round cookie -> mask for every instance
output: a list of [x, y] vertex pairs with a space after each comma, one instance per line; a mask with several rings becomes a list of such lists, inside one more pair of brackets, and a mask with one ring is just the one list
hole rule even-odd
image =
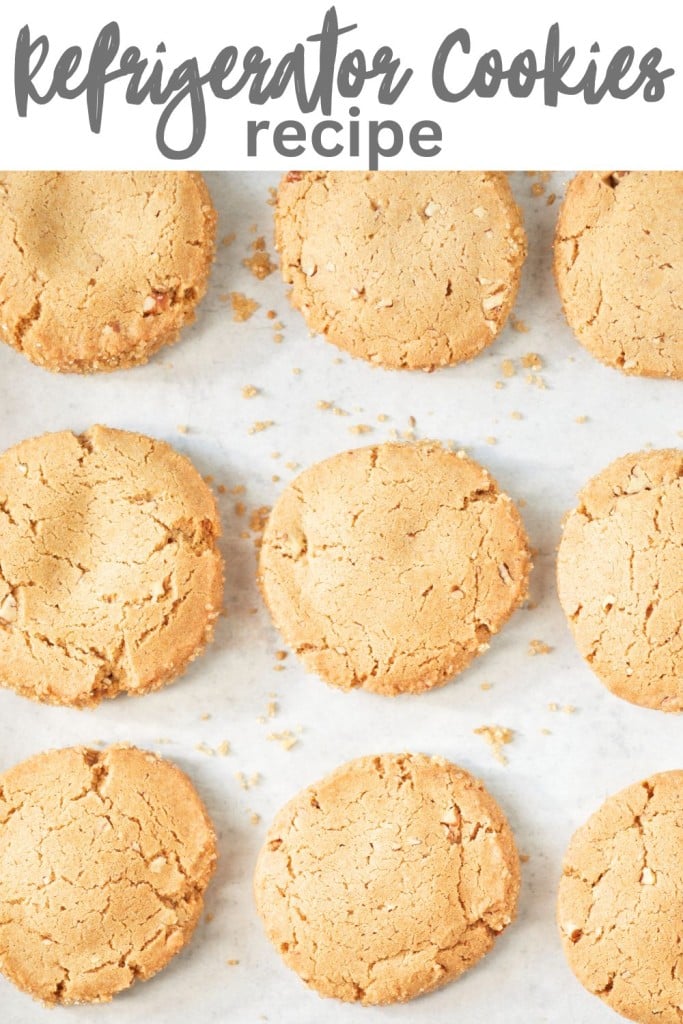
[[555, 273], [567, 320], [580, 342], [598, 359], [629, 374], [683, 379], [683, 172], [646, 172], [581, 172], [570, 183], [558, 221], [555, 240]]
[[683, 939], [683, 771], [670, 771], [653, 776], [610, 797], [573, 836], [565, 857], [558, 901], [558, 923], [565, 953], [575, 975], [588, 991], [598, 996], [615, 1011], [640, 1024], [680, 1024], [683, 1002], [683, 979], [680, 968]]
[[54, 704], [89, 706], [123, 691], [138, 695], [157, 688], [179, 675], [210, 639], [223, 595], [223, 563], [216, 544], [221, 527], [212, 493], [189, 461], [162, 441], [97, 425], [81, 436], [65, 431], [24, 441], [0, 455], [0, 683], [27, 697]]
[[0, 971], [17, 986], [47, 1004], [104, 1002], [139, 979], [147, 979], [166, 965], [188, 942], [201, 914], [205, 890], [216, 866], [216, 838], [211, 821], [189, 778], [172, 763], [134, 747], [116, 746], [100, 751], [72, 747], [36, 755], [0, 775]]
[[490, 344], [502, 329], [516, 298], [527, 243], [520, 215], [505, 174], [494, 172], [291, 172], [282, 179], [276, 203], [276, 241], [284, 280], [292, 286], [291, 301], [304, 315], [310, 328], [353, 355], [387, 367], [429, 370], [470, 359]]
[[558, 588], [560, 600], [579, 650], [603, 683], [616, 695], [636, 704], [666, 711], [683, 711], [683, 451], [673, 449], [648, 451], [621, 457], [591, 480], [580, 493], [578, 506], [565, 520], [558, 558]]
[[259, 568], [261, 590], [278, 629], [310, 670], [341, 689], [361, 688], [386, 695], [424, 691], [442, 684], [469, 664], [525, 597], [531, 558], [519, 510], [485, 470], [472, 460], [431, 443], [408, 444], [390, 443], [341, 453], [307, 469], [287, 487], [275, 505], [264, 533]]
[[194, 319], [194, 308], [204, 295], [213, 258], [216, 215], [202, 175], [190, 172], [0, 172], [0, 337], [35, 363], [55, 371], [72, 372], [110, 371], [146, 362], [162, 345], [175, 341], [183, 327]]
[[293, 798], [275, 817], [257, 861], [254, 883], [257, 908], [269, 938], [290, 968], [321, 995], [372, 1005], [406, 1001], [457, 978], [490, 950], [495, 940], [515, 916], [520, 882], [519, 863], [513, 835], [498, 805], [479, 781], [453, 764], [435, 756], [389, 754], [353, 760]]

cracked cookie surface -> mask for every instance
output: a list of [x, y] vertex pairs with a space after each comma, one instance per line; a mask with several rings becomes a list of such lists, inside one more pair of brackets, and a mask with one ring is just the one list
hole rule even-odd
[[640, 452], [618, 459], [589, 482], [580, 494], [578, 507], [566, 518], [558, 556], [558, 590], [561, 603], [579, 650], [603, 683], [616, 695], [636, 704], [668, 711], [683, 711], [683, 450], [669, 449]]
[[64, 431], [24, 441], [0, 455], [0, 683], [27, 697], [54, 704], [88, 706], [123, 692], [140, 694], [157, 688], [178, 676], [210, 639], [222, 602], [223, 564], [216, 542], [221, 529], [213, 494], [189, 461], [162, 441], [123, 431], [97, 426], [80, 436]]
[[490, 344], [502, 329], [516, 297], [527, 245], [522, 220], [505, 174], [490, 172], [291, 172], [282, 179], [276, 203], [276, 241], [284, 280], [292, 285], [291, 302], [303, 313], [310, 328], [353, 355], [390, 368], [430, 369], [470, 359]]
[[194, 308], [204, 295], [213, 258], [216, 215], [203, 177], [194, 172], [0, 172], [0, 337], [37, 364], [59, 372], [107, 371], [144, 363], [163, 345], [175, 341], [182, 328], [194, 319]]
[[322, 995], [373, 1005], [405, 1001], [457, 978], [490, 950], [497, 937], [515, 916], [520, 882], [518, 857], [513, 835], [498, 805], [475, 777], [441, 758], [415, 754], [387, 754], [353, 760], [293, 798], [275, 817], [257, 862], [254, 883], [256, 903], [269, 938], [289, 966]]
[[639, 1024], [679, 1024], [683, 1018], [683, 977], [681, 973], [681, 946], [683, 942], [683, 771], [671, 771], [653, 776], [610, 797], [573, 836], [565, 857], [558, 901], [558, 922], [564, 950], [573, 972], [588, 991], [598, 996], [614, 1010]]
[[39, 754], [0, 775], [0, 969], [17, 987], [48, 1004], [106, 1001], [138, 979], [146, 979], [165, 966], [187, 943], [202, 912], [204, 892], [216, 866], [216, 839], [210, 819], [189, 778], [172, 763], [132, 747], [115, 746], [103, 751], [75, 747]]
[[683, 172], [646, 172], [582, 172], [571, 181], [559, 216], [555, 240], [555, 273], [567, 320], [580, 342], [598, 359], [629, 374], [683, 379]]
[[480, 464], [431, 443], [405, 444], [390, 443], [344, 452], [304, 470], [283, 492], [269, 517], [261, 548], [259, 570], [261, 588], [276, 625], [309, 670], [342, 689], [361, 687], [379, 693], [420, 692], [442, 684], [468, 665], [526, 596], [530, 559], [524, 528], [516, 506]]

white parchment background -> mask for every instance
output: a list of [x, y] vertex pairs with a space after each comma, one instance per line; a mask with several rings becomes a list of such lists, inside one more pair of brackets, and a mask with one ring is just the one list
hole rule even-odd
[[[0, 691], [0, 770], [41, 749], [77, 743], [129, 741], [172, 757], [191, 774], [208, 805], [220, 836], [221, 863], [207, 898], [207, 912], [189, 948], [159, 975], [104, 1006], [45, 1011], [0, 978], [0, 1019], [4, 1024], [174, 1021], [299, 1024], [439, 1024], [451, 1020], [497, 1024], [605, 1024], [616, 1017], [575, 983], [563, 958], [554, 922], [554, 902], [562, 854], [571, 833], [609, 793], [652, 772], [681, 766], [680, 720], [622, 703], [603, 689], [575, 651], [555, 594], [554, 563], [562, 516], [587, 478], [620, 454], [647, 446], [677, 446], [683, 426], [680, 383], [627, 378], [598, 364], [575, 342], [562, 317], [550, 270], [552, 230], [567, 174], [554, 175], [543, 196], [531, 196], [532, 178], [516, 173], [512, 182], [525, 212], [530, 251], [516, 313], [531, 329], [524, 335], [509, 327], [491, 348], [468, 365], [422, 374], [383, 371], [355, 361], [308, 332], [299, 314], [290, 309], [278, 273], [259, 283], [241, 264], [255, 235], [265, 235], [272, 254], [269, 190], [278, 176], [256, 173], [207, 176], [220, 216], [219, 237], [237, 233], [231, 246], [220, 246], [209, 295], [184, 339], [143, 368], [87, 378], [53, 376], [7, 348], [0, 346], [0, 449], [40, 432], [103, 423], [166, 438], [228, 490], [244, 483], [246, 496], [219, 495], [224, 531], [228, 617], [219, 622], [216, 641], [180, 681], [147, 698], [120, 698], [91, 712], [43, 707]], [[283, 672], [274, 671], [276, 650], [282, 647], [256, 592], [254, 542], [241, 536], [249, 524], [233, 510], [237, 500], [252, 508], [270, 504], [295, 472], [284, 463], [307, 464], [348, 447], [388, 439], [391, 429], [405, 431], [414, 415], [417, 436], [452, 439], [488, 466], [509, 494], [528, 503], [522, 511], [537, 555], [532, 584], [533, 610], [520, 610], [484, 655], [459, 679], [428, 695], [390, 699], [330, 690], [288, 656]], [[482, 777], [502, 805], [526, 854], [519, 917], [484, 961], [456, 983], [406, 1006], [370, 1010], [321, 1000], [284, 967], [263, 934], [252, 903], [250, 874], [271, 815], [289, 796], [348, 758], [378, 751], [408, 749], [442, 754]], [[516, 731], [503, 767], [473, 729], [495, 723]], [[233, 323], [227, 292], [243, 291], [261, 304], [249, 323]], [[518, 360], [530, 350], [541, 354], [546, 391], [528, 383]], [[269, 732], [302, 729], [291, 751], [266, 738]], [[196, 745], [215, 747], [226, 738], [232, 746], [229, 757], [210, 757]], [[528, 656], [529, 640], [540, 639], [554, 648], [548, 656]], [[245, 793], [234, 773], [261, 774], [261, 781]], [[285, 324], [283, 342], [276, 345], [268, 308]], [[271, 693], [277, 693], [278, 716], [262, 724]], [[315, 407], [323, 399], [351, 413], [344, 417]], [[515, 359], [517, 376], [503, 378], [501, 360]], [[273, 420], [275, 425], [257, 434], [248, 432], [254, 421]], [[576, 706], [575, 714], [549, 711], [551, 703]], [[358, 438], [348, 428], [370, 424], [374, 432]], [[241, 397], [245, 384], [262, 389], [251, 401]], [[559, 203], [546, 204], [553, 190]]]

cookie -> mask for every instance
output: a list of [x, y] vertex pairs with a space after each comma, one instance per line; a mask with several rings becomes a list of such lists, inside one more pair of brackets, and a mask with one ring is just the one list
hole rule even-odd
[[0, 970], [14, 985], [47, 1004], [104, 1002], [139, 979], [145, 980], [164, 967], [188, 942], [202, 912], [204, 892], [216, 866], [216, 838], [211, 821], [189, 778], [172, 763], [134, 747], [114, 746], [102, 751], [74, 747], [47, 752], [28, 759], [0, 776]]
[[519, 510], [485, 470], [472, 460], [431, 443], [408, 444], [390, 443], [340, 453], [304, 471], [286, 488], [273, 509], [264, 532], [259, 567], [261, 589], [276, 626], [310, 671], [344, 690], [361, 687], [385, 695], [425, 691], [446, 682], [489, 646], [489, 641], [525, 597], [531, 558]]
[[618, 1013], [640, 1024], [680, 1024], [683, 1004], [683, 980], [680, 969], [683, 940], [683, 771], [669, 771], [650, 777], [610, 797], [572, 837], [564, 862], [558, 902], [558, 922], [564, 950], [573, 972], [588, 991], [596, 995]]
[[216, 217], [205, 182], [200, 174], [187, 172], [68, 173], [26, 172], [0, 172], [0, 337], [37, 364], [54, 371], [71, 372], [108, 371], [144, 363], [162, 346], [176, 340], [182, 328], [193, 320], [195, 307], [204, 295], [213, 258]]
[[439, 757], [388, 754], [351, 761], [293, 798], [275, 817], [258, 859], [254, 879], [256, 905], [269, 938], [288, 966], [321, 995], [370, 1004], [404, 1002], [453, 980], [483, 957], [515, 915], [520, 882], [519, 863], [513, 835], [498, 805], [475, 777]]
[[604, 363], [634, 375], [683, 379], [683, 172], [646, 172], [581, 172], [570, 183], [558, 221], [555, 240], [555, 274], [568, 323], [586, 349]]
[[527, 245], [522, 220], [505, 174], [490, 172], [317, 172], [285, 174], [278, 192], [276, 208], [276, 241], [284, 280], [292, 286], [291, 301], [303, 313], [310, 329], [355, 356], [386, 367], [430, 370], [472, 358], [492, 342], [504, 326], [516, 297]]
[[54, 704], [89, 706], [121, 692], [140, 694], [157, 688], [179, 675], [208, 642], [221, 607], [224, 566], [216, 544], [221, 527], [212, 493], [189, 461], [162, 441], [97, 425], [81, 436], [65, 431], [22, 442], [0, 456], [0, 683], [27, 697]]
[[649, 450], [618, 459], [589, 482], [580, 494], [578, 507], [566, 518], [558, 558], [558, 587], [560, 600], [580, 652], [604, 684], [616, 695], [635, 704], [667, 711], [683, 711], [683, 450]]

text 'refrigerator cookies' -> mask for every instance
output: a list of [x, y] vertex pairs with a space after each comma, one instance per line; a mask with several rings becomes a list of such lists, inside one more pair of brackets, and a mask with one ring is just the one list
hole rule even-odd
[[558, 900], [558, 923], [565, 954], [576, 977], [588, 991], [600, 997], [610, 1008], [639, 1024], [680, 1024], [683, 1004], [683, 978], [680, 970], [683, 939], [683, 771], [671, 771], [654, 775], [611, 796], [574, 835], [565, 856]]
[[210, 639], [222, 602], [223, 564], [216, 542], [221, 529], [213, 494], [190, 462], [162, 441], [98, 425], [80, 436], [64, 431], [24, 441], [0, 455], [0, 683], [37, 701], [84, 707], [122, 692], [140, 694], [157, 688], [179, 675]]
[[361, 688], [383, 694], [424, 691], [443, 684], [482, 651], [526, 595], [531, 559], [519, 510], [484, 468], [469, 458], [431, 443], [407, 444], [389, 443], [340, 453], [303, 471], [285, 490], [273, 508], [263, 537], [259, 567], [261, 588], [276, 625], [309, 670], [342, 689]]
[[566, 517], [558, 558], [558, 587], [560, 600], [578, 647], [598, 677], [614, 694], [636, 704], [668, 711], [683, 711], [683, 452], [675, 449], [645, 451], [618, 459], [589, 482], [580, 493], [578, 506]]
[[216, 866], [216, 837], [206, 810], [188, 777], [170, 762], [132, 747], [116, 746], [100, 751], [72, 747], [35, 756], [0, 775], [0, 970], [12, 983], [46, 1004], [104, 1002], [139, 979], [147, 979], [166, 965], [187, 944], [202, 912], [204, 892]]
[[146, 362], [160, 347], [176, 340], [182, 328], [193, 320], [195, 307], [204, 295], [213, 258], [216, 215], [202, 175], [188, 172], [0, 172], [0, 336], [33, 362], [58, 372], [86, 372], [114, 370]]
[[281, 181], [276, 204], [276, 241], [284, 280], [292, 285], [291, 300], [305, 317], [309, 327], [351, 354], [387, 367], [429, 370], [470, 359], [491, 343], [503, 328], [516, 297], [527, 245], [521, 217], [505, 174], [490, 172], [290, 172]]
[[654, 377], [683, 378], [683, 172], [581, 172], [570, 183], [558, 221], [555, 240], [555, 273], [567, 320], [580, 342], [598, 359], [629, 374]]
[[455, 979], [484, 956], [515, 915], [520, 882], [519, 863], [513, 835], [500, 808], [478, 780], [444, 759], [412, 754], [384, 755], [353, 760], [293, 798], [276, 816], [257, 861], [254, 883], [256, 903], [268, 936], [288, 966], [321, 995], [368, 1004], [386, 1004], [409, 1000]]

